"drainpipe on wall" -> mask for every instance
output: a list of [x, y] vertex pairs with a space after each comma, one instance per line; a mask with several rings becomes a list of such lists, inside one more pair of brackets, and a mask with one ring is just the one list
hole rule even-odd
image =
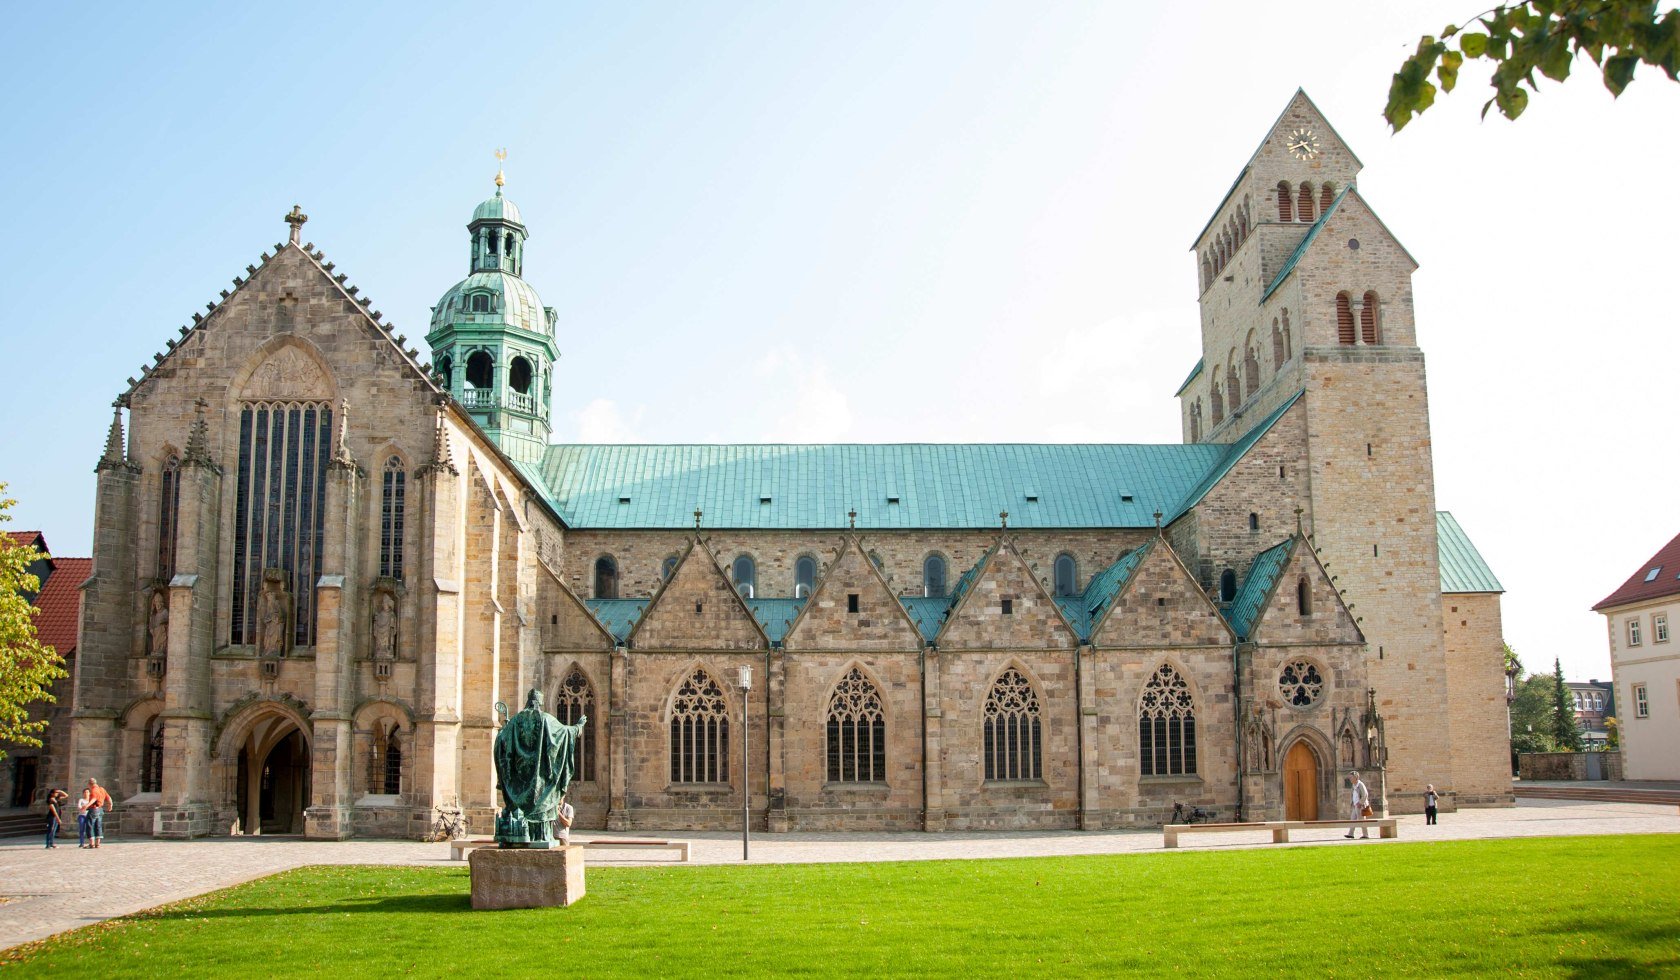
[[1243, 701], [1241, 692], [1240, 650], [1243, 642], [1239, 639], [1233, 645], [1233, 706], [1235, 725], [1236, 762], [1237, 768], [1235, 822], [1244, 821], [1245, 799], [1244, 792], [1245, 782]]
[[929, 806], [928, 795], [928, 773], [927, 706], [928, 699], [927, 684], [927, 652], [937, 647], [931, 642], [925, 642], [919, 657], [920, 681], [920, 708], [921, 722], [920, 729], [922, 804], [922, 813], [921, 830], [927, 831]]

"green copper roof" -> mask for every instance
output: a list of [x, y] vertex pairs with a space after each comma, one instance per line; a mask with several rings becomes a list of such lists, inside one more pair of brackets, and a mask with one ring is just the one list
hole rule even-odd
[[1185, 389], [1201, 374], [1204, 368], [1205, 358], [1198, 360], [1193, 368], [1182, 384], [1175, 392], [1175, 396], [1182, 394]]
[[1442, 593], [1500, 593], [1505, 591], [1478, 551], [1450, 512], [1438, 511], [1436, 515], [1441, 589]]
[[[535, 290], [521, 278], [502, 271], [484, 271], [474, 273], [448, 290], [433, 309], [430, 330], [432, 334], [448, 327], [468, 327], [479, 325], [491, 328], [509, 326], [551, 335], [553, 326]], [[490, 299], [490, 312], [471, 312], [471, 297], [476, 294], [487, 295]]]
[[855, 507], [857, 529], [998, 528], [1000, 511], [1008, 510], [1010, 528], [1154, 527], [1153, 511], [1181, 511], [1180, 500], [1234, 449], [1227, 445], [983, 444], [788, 445], [550, 445], [533, 481], [546, 488], [556, 509], [575, 528], [692, 528], [697, 506], [705, 528], [843, 529]]
[[1295, 540], [1293, 537], [1266, 550], [1256, 557], [1243, 584], [1225, 612], [1229, 623], [1239, 640], [1248, 640], [1266, 598], [1286, 564]]
[[504, 221], [523, 225], [520, 211], [512, 201], [504, 197], [499, 188], [495, 195], [479, 204], [473, 214], [472, 223], [489, 220], [496, 221]]
[[589, 599], [585, 602], [596, 617], [613, 635], [621, 645], [626, 641], [630, 632], [651, 600], [647, 599]]
[[807, 601], [805, 598], [758, 598], [745, 600], [747, 606], [764, 630], [768, 639], [773, 643], [780, 643], [785, 637], [793, 621]]
[[1260, 302], [1264, 303], [1290, 274], [1332, 215], [1336, 212], [1344, 198], [1356, 187], [1353, 183], [1348, 183], [1337, 195], [1329, 208], [1325, 209], [1309, 229], [1299, 244], [1286, 260], [1278, 274], [1267, 287], [1260, 298]]
[[930, 642], [935, 639], [953, 600], [949, 597], [931, 597], [909, 596], [898, 598], [901, 604], [917, 627], [924, 640]]
[[1122, 590], [1148, 550], [1148, 543], [1131, 551], [1093, 577], [1087, 585], [1081, 598], [1084, 622], [1079, 627], [1082, 636], [1088, 641], [1091, 629], [1099, 623], [1118, 594]]

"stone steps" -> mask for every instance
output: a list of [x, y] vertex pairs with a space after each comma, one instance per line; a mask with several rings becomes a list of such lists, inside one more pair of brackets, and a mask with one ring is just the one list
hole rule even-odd
[[0, 837], [8, 837], [28, 835], [40, 836], [44, 834], [46, 822], [45, 814], [22, 811], [0, 815]]
[[1680, 805], [1680, 791], [1613, 788], [1533, 787], [1517, 786], [1514, 793], [1518, 798], [1568, 800], [1596, 802], [1641, 803], [1661, 805]]

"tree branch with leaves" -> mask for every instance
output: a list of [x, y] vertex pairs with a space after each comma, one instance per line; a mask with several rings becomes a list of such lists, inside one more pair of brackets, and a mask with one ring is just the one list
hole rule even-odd
[[[56, 701], [51, 689], [53, 682], [66, 676], [62, 658], [52, 647], [40, 643], [34, 620], [38, 611], [24, 595], [38, 592], [41, 582], [28, 568], [45, 555], [32, 545], [16, 544], [8, 535], [0, 535], [0, 742], [40, 747], [39, 733], [46, 731], [47, 721], [30, 719], [30, 704]], [[17, 501], [2, 497], [7, 486], [0, 482], [0, 525], [11, 521], [10, 510]], [[0, 759], [5, 759], [5, 750], [0, 747]]]
[[1509, 119], [1516, 119], [1527, 108], [1530, 91], [1538, 92], [1536, 72], [1559, 83], [1567, 79], [1577, 57], [1584, 54], [1599, 68], [1605, 87], [1616, 97], [1632, 82], [1636, 69], [1641, 62], [1661, 70], [1672, 80], [1680, 80], [1680, 9], [1661, 10], [1654, 0], [1533, 0], [1496, 7], [1473, 18], [1466, 28], [1448, 24], [1438, 37], [1426, 35], [1393, 78], [1384, 115], [1396, 133], [1433, 104], [1437, 92], [1452, 92], [1465, 59], [1488, 61], [1494, 66], [1491, 82], [1495, 95], [1482, 107], [1483, 118], [1494, 105]]

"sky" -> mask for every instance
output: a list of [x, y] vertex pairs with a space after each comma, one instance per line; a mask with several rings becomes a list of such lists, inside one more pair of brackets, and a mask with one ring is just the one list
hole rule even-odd
[[1360, 191], [1421, 264], [1414, 281], [1418, 340], [1427, 358], [1438, 506], [1455, 514], [1504, 584], [1504, 635], [1533, 670], [1560, 659], [1569, 678], [1609, 677], [1604, 620], [1589, 610], [1680, 529], [1671, 393], [1680, 344], [1670, 295], [1679, 221], [1680, 86], [1647, 69], [1614, 101], [1585, 61], [1566, 85], [1546, 83], [1519, 122], [1479, 117], [1488, 72], [1467, 66], [1458, 89], [1397, 136], [1380, 119], [1391, 74], [1421, 36], [1483, 8], [1477, 3], [986, 3], [969, 2], [476, 4], [26, 5], [10, 9], [0, 88], [7, 149], [0, 160], [0, 330], [9, 382], [0, 386], [0, 479], [18, 501], [11, 529], [41, 528], [58, 554], [89, 553], [97, 461], [113, 399], [171, 335], [287, 233], [281, 217], [296, 202], [311, 216], [304, 232], [421, 350], [431, 304], [468, 271], [467, 217], [493, 189], [494, 148], [507, 147], [507, 189], [531, 228], [525, 274], [559, 318], [554, 414], [556, 441], [999, 441], [1178, 442], [1175, 390], [1200, 354], [1194, 238], [1296, 87], [1304, 87], [1364, 162]]

